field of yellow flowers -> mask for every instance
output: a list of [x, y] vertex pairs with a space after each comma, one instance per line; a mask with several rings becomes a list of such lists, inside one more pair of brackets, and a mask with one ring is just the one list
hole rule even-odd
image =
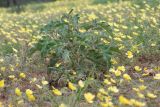
[[[0, 107], [160, 107], [160, 4], [159, 0], [155, 0], [151, 1], [147, 0], [128, 0], [116, 2], [99, 2], [102, 0], [73, 0], [67, 1], [60, 0], [60, 1], [36, 4], [36, 3], [25, 5], [20, 13], [16, 13], [13, 8], [0, 8]], [[85, 79], [80, 77], [76, 71], [71, 71], [68, 76], [74, 80], [69, 80], [68, 78], [64, 77], [59, 78], [55, 83], [51, 84], [47, 72], [47, 59], [43, 60], [38, 52], [28, 56], [29, 49], [41, 38], [40, 33], [41, 28], [51, 21], [59, 18], [62, 14], [71, 11], [69, 10], [74, 9], [74, 13], [78, 13], [81, 17], [80, 22], [88, 22], [95, 19], [106, 21], [111, 27], [115, 36], [112, 38], [115, 42], [120, 52], [117, 54], [111, 56], [111, 60], [112, 66], [105, 72], [98, 71], [99, 78], [95, 78], [89, 75]], [[101, 41], [109, 45], [109, 41], [102, 38]], [[61, 63], [57, 63], [56, 65], [57, 69]]]

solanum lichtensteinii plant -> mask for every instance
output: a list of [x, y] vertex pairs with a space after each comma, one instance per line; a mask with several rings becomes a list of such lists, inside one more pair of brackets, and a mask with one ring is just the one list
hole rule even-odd
[[112, 39], [114, 35], [113, 35], [111, 27], [105, 22], [97, 20], [94, 20], [90, 22], [81, 22], [81, 24], [79, 20], [80, 18], [80, 14], [72, 15], [72, 11], [68, 13], [70, 14], [65, 14], [58, 20], [52, 21], [42, 28], [42, 34], [41, 32], [42, 37], [34, 46], [32, 49], [35, 53], [35, 51], [40, 51], [42, 57], [48, 57], [50, 58], [49, 71], [54, 71], [61, 72], [65, 74], [69, 71], [76, 71], [76, 72], [81, 74], [84, 76], [89, 76], [87, 75], [94, 76], [98, 72], [105, 72], [111, 65], [110, 61], [111, 57], [114, 53], [118, 52], [118, 48], [116, 46], [113, 39]]

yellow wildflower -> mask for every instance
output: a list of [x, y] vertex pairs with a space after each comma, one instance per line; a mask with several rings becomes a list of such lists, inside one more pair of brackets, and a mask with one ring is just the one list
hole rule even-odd
[[10, 79], [14, 79], [16, 77], [14, 75], [10, 75], [8, 76]]
[[0, 61], [0, 63], [4, 62], [4, 59], [1, 58]]
[[145, 98], [143, 94], [139, 92], [137, 92], [138, 97], [141, 98]]
[[135, 66], [134, 69], [138, 72], [142, 70], [139, 66]]
[[112, 78], [110, 78], [110, 80], [112, 83], [116, 83], [116, 81]]
[[36, 85], [39, 89], [43, 89], [41, 88], [43, 87], [37, 84]]
[[12, 65], [10, 68], [11, 71], [14, 71], [14, 67]]
[[130, 100], [126, 98], [122, 95], [120, 97], [119, 95], [119, 100], [120, 104], [128, 105], [132, 105], [131, 104]]
[[29, 89], [26, 90], [26, 95], [29, 95], [33, 94], [33, 91]]
[[142, 84], [144, 81], [143, 79], [139, 79], [139, 80]]
[[58, 106], [60, 107], [66, 107], [68, 106], [63, 103]]
[[97, 93], [97, 98], [102, 101], [105, 99], [105, 96], [100, 93]]
[[3, 103], [1, 101], [0, 103], [0, 107], [3, 107]]
[[48, 81], [43, 80], [42, 83], [43, 85], [47, 85], [48, 83]]
[[109, 88], [108, 86], [108, 91], [115, 92], [113, 93], [118, 93], [119, 91], [117, 87], [115, 86], [110, 86]]
[[147, 95], [148, 97], [153, 99], [157, 97], [155, 94], [148, 92]]
[[59, 62], [55, 64], [55, 68], [56, 66], [58, 68], [61, 64], [61, 62]]
[[116, 59], [112, 58], [111, 61], [111, 62], [114, 66], [115, 63], [116, 65], [117, 63]]
[[125, 67], [123, 66], [118, 66], [118, 70], [125, 72], [123, 71], [125, 71]]
[[121, 75], [121, 71], [119, 70], [117, 70], [113, 73], [115, 73], [115, 77], [116, 75], [117, 77]]
[[158, 75], [157, 73], [154, 77], [154, 79], [160, 80], [160, 72]]
[[21, 73], [18, 75], [22, 78], [25, 78], [27, 76], [23, 73]]
[[89, 92], [87, 93], [85, 93], [84, 96], [87, 102], [89, 103], [93, 103], [93, 101], [95, 97], [96, 96]]
[[131, 88], [135, 91], [138, 92], [141, 91], [137, 88]]
[[131, 77], [127, 74], [123, 74], [123, 78], [128, 81], [132, 80], [131, 79]]
[[133, 55], [131, 51], [127, 51], [127, 53], [126, 54], [129, 59], [134, 57], [133, 56]]
[[21, 96], [22, 94], [21, 90], [17, 87], [15, 90], [15, 94], [18, 96]]
[[104, 81], [103, 82], [108, 85], [112, 84], [111, 83], [108, 79], [104, 79]]
[[17, 104], [23, 104], [24, 102], [24, 100], [22, 99], [18, 101]]
[[35, 82], [36, 82], [37, 78], [35, 78], [35, 77], [31, 79], [30, 83]]
[[60, 96], [62, 95], [61, 91], [59, 91], [59, 90], [55, 88], [55, 89], [52, 90], [52, 91], [55, 95]]
[[110, 67], [109, 72], [113, 72], [114, 73], [115, 72], [115, 68], [111, 68]]
[[142, 76], [148, 76], [150, 74], [148, 73], [143, 73]]
[[10, 103], [9, 102], [8, 107], [13, 107], [12, 103]]
[[105, 95], [109, 94], [102, 88], [100, 88], [99, 91], [101, 94]]
[[144, 102], [141, 102], [134, 99], [129, 100], [132, 102], [130, 103], [136, 107], [142, 107], [146, 105]]
[[32, 95], [29, 95], [27, 96], [29, 101], [35, 101], [35, 96], [31, 94]]
[[4, 80], [0, 80], [0, 88], [3, 88], [5, 85]]
[[69, 89], [71, 89], [73, 91], [77, 89], [74, 85], [73, 83], [69, 82], [68, 85]]
[[29, 101], [35, 101], [35, 96], [33, 95], [33, 91], [29, 89], [27, 89], [25, 93], [26, 93], [27, 96]]
[[148, 87], [143, 85], [142, 85], [138, 87], [140, 88], [139, 89], [142, 91], [146, 89]]
[[1, 71], [4, 71], [2, 72], [6, 71], [6, 67], [1, 67]]
[[112, 102], [110, 101], [108, 102], [102, 102], [100, 103], [101, 107], [114, 107]]
[[79, 80], [78, 84], [82, 89], [84, 86], [84, 82], [81, 80]]

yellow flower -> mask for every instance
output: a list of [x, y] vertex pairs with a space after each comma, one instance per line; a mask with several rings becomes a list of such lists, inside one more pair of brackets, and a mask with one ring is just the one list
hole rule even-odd
[[18, 101], [17, 104], [23, 104], [24, 102], [24, 100], [22, 99]]
[[128, 105], [132, 105], [131, 104], [130, 100], [126, 98], [122, 95], [120, 97], [119, 95], [119, 100], [120, 104]]
[[4, 59], [1, 58], [0, 61], [1, 63], [4, 62]]
[[110, 80], [112, 83], [116, 83], [116, 81], [112, 78], [110, 78]]
[[59, 91], [59, 90], [55, 88], [55, 89], [52, 90], [52, 91], [55, 95], [60, 96], [62, 95], [61, 91]]
[[12, 103], [11, 103], [7, 105], [9, 106], [7, 107], [13, 107]]
[[111, 68], [110, 67], [109, 72], [113, 72], [114, 73], [115, 72], [115, 68]]
[[35, 101], [35, 96], [33, 95], [33, 91], [29, 89], [27, 89], [25, 93], [26, 93], [27, 96], [29, 101]]
[[112, 76], [111, 75], [105, 74], [104, 73], [104, 77], [108, 78]]
[[43, 87], [37, 84], [36, 85], [39, 89], [43, 89], [41, 88]]
[[0, 88], [3, 88], [5, 86], [4, 81], [5, 80], [0, 80]]
[[95, 97], [96, 96], [89, 92], [87, 93], [85, 93], [84, 96], [87, 102], [89, 103], [93, 103], [93, 101]]
[[33, 94], [33, 91], [29, 89], [26, 90], [26, 95], [29, 95]]
[[43, 86], [44, 85], [47, 85], [48, 83], [48, 81], [44, 81], [46, 80], [42, 81]]
[[17, 96], [21, 96], [22, 94], [22, 93], [18, 87], [15, 89], [15, 93]]
[[129, 59], [134, 57], [133, 56], [133, 55], [131, 51], [127, 51], [127, 53], [126, 54]]
[[69, 82], [68, 85], [69, 89], [71, 89], [73, 91], [77, 89], [74, 85], [73, 83]]
[[32, 95], [29, 95], [27, 96], [29, 101], [35, 101], [35, 96], [31, 94]]
[[1, 67], [1, 71], [4, 71], [2, 72], [6, 71], [6, 67]]
[[144, 81], [145, 80], [139, 79], [139, 80], [142, 84]]
[[14, 75], [10, 75], [8, 76], [10, 79], [14, 79], [16, 77]]
[[61, 62], [59, 62], [55, 64], [55, 67], [59, 67], [61, 64]]
[[103, 82], [108, 85], [112, 84], [111, 83], [108, 79], [104, 79], [104, 81]]
[[117, 70], [113, 73], [115, 73], [115, 77], [116, 75], [117, 77], [121, 75], [121, 71], [119, 70]]
[[10, 68], [11, 71], [14, 71], [14, 67], [12, 65]]
[[35, 82], [36, 82], [37, 78], [35, 78], [35, 77], [31, 79], [30, 83]]
[[101, 94], [105, 95], [109, 94], [102, 88], [100, 88], [99, 91]]
[[111, 61], [111, 62], [114, 66], [115, 63], [116, 65], [117, 63], [116, 59], [112, 58]]
[[142, 76], [148, 76], [150, 74], [148, 73], [143, 73]]
[[155, 94], [148, 92], [147, 95], [148, 97], [153, 99], [157, 97]]
[[71, 73], [74, 75], [78, 74], [74, 71]]
[[131, 79], [131, 77], [127, 74], [123, 74], [123, 78], [128, 81], [132, 80]]
[[154, 77], [154, 79], [160, 80], [160, 72], [158, 75], [157, 73]]
[[3, 107], [3, 103], [1, 101], [0, 103], [0, 107]]
[[79, 80], [78, 84], [82, 89], [84, 86], [84, 82], [81, 80]]
[[141, 102], [134, 99], [132, 99], [130, 100], [132, 105], [136, 107], [142, 107], [146, 105], [144, 102]]
[[88, 18], [89, 20], [93, 20], [97, 18], [97, 16], [95, 15], [96, 14], [92, 12], [92, 13], [88, 15]]
[[145, 98], [143, 94], [139, 92], [137, 92], [138, 97], [141, 98]]
[[68, 106], [63, 103], [58, 106], [60, 107], [66, 107]]
[[125, 71], [125, 67], [123, 66], [118, 66], [118, 70], [125, 72], [123, 71]]
[[141, 91], [137, 88], [131, 88], [135, 91], [138, 92]]
[[97, 93], [97, 98], [102, 101], [105, 99], [105, 96], [100, 93]]
[[21, 73], [18, 75], [22, 78], [25, 78], [27, 76], [23, 73]]
[[139, 66], [135, 66], [134, 69], [138, 72], [142, 70]]
[[108, 91], [115, 92], [113, 93], [118, 93], [119, 91], [117, 87], [115, 86], [110, 86], [108, 89]]
[[101, 107], [114, 107], [112, 102], [110, 101], [108, 102], [102, 102], [100, 103]]
[[140, 88], [139, 89], [142, 91], [146, 89], [148, 87], [143, 85], [142, 85], [138, 87]]

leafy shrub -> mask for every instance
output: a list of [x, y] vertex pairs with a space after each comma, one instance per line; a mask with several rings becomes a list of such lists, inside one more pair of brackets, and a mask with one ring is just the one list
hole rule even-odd
[[41, 38], [34, 46], [31, 50], [32, 54], [36, 51], [40, 51], [42, 57], [45, 58], [49, 58], [50, 60], [49, 68], [51, 68], [50, 71], [62, 71], [62, 73], [68, 73], [68, 71], [75, 71], [78, 73], [92, 76], [98, 71], [106, 71], [111, 65], [110, 61], [113, 54], [113, 53], [118, 52], [118, 49], [115, 44], [113, 38], [112, 30], [110, 26], [105, 22], [94, 20], [90, 22], [86, 22], [80, 23], [80, 17], [78, 14], [74, 15], [71, 15], [72, 11], [68, 14], [64, 14], [59, 20], [53, 21], [52, 21], [42, 28], [41, 33], [42, 37]]

